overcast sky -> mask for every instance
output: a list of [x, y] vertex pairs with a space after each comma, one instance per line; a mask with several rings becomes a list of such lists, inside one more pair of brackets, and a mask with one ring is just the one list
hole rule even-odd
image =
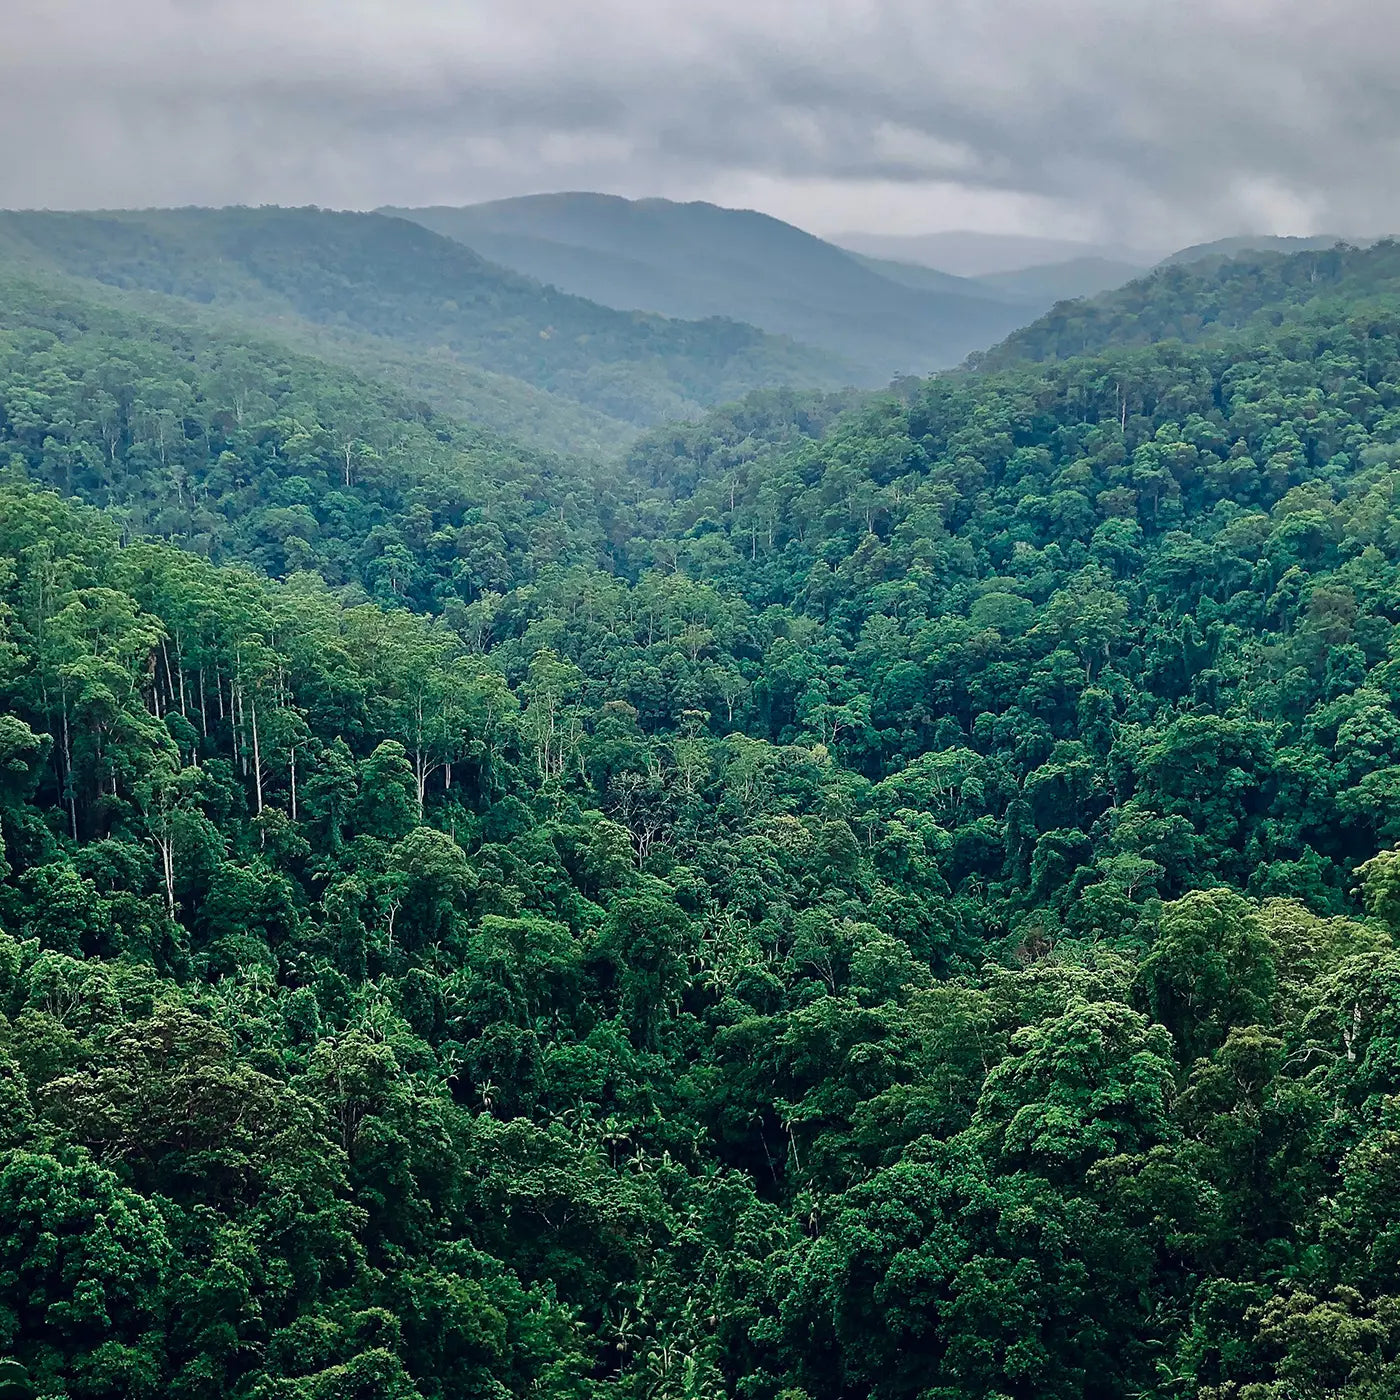
[[909, 233], [958, 228], [1125, 240], [1151, 249], [1240, 231], [1376, 233], [1400, 228], [1400, 6], [1395, 0], [0, 0], [0, 205], [62, 207], [245, 202], [365, 208], [381, 204], [457, 203], [562, 188], [701, 199], [762, 209], [822, 233], [856, 228]]

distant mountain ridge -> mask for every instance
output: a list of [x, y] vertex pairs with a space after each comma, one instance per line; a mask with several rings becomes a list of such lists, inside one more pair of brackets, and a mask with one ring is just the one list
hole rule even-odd
[[915, 263], [969, 279], [1087, 258], [1097, 258], [1145, 269], [1161, 259], [1163, 252], [1138, 249], [1119, 243], [1099, 243], [1024, 235], [987, 233], [967, 230], [955, 230], [916, 235], [896, 235], [862, 232], [841, 233], [832, 237], [833, 244], [862, 255]]
[[1142, 274], [1143, 268], [1134, 264], [1098, 256], [1086, 256], [1049, 264], [1037, 264], [1013, 271], [983, 274], [973, 280], [979, 285], [1031, 303], [1048, 306], [1060, 301], [1095, 295], [1121, 286]]
[[896, 374], [926, 372], [955, 364], [972, 350], [1004, 335], [1030, 313], [999, 290], [956, 278], [915, 285], [783, 221], [757, 212], [654, 199], [632, 201], [602, 194], [567, 193], [531, 196], [463, 207], [391, 208], [380, 212], [411, 220], [542, 281], [613, 307], [643, 309], [686, 318], [730, 317], [819, 348], [857, 366], [868, 386], [883, 383]]
[[1005, 291], [991, 284], [987, 279], [962, 277], [920, 264], [869, 256], [849, 251], [851, 257], [883, 278], [901, 285], [928, 291], [955, 293], [964, 296], [989, 297], [1015, 303], [1020, 303], [1023, 299], [1016, 291]]
[[[164, 317], [251, 332], [390, 381], [437, 409], [540, 448], [610, 456], [650, 424], [691, 417], [758, 388], [882, 387], [895, 375], [948, 368], [967, 359], [1040, 358], [1091, 349], [1105, 337], [1192, 337], [1245, 323], [1266, 295], [1288, 303], [1316, 290], [1275, 285], [1269, 272], [1255, 291], [1235, 263], [1283, 258], [1295, 247], [1328, 258], [1331, 239], [1232, 238], [1170, 255], [1154, 278], [1231, 267], [1192, 316], [1178, 316], [1169, 281], [1107, 301], [1095, 293], [1133, 277], [1133, 266], [1094, 256], [969, 277], [847, 251], [766, 215], [711, 205], [559, 194], [452, 209], [373, 213], [271, 208], [188, 209], [73, 213], [0, 212], [0, 273], [73, 279], [77, 291]], [[1055, 251], [1046, 240], [1022, 240], [1016, 246]]]
[[1159, 266], [1196, 262], [1212, 258], [1232, 258], [1244, 253], [1263, 252], [1293, 253], [1326, 249], [1343, 242], [1354, 243], [1364, 246], [1375, 240], [1354, 240], [1331, 234], [1309, 236], [1247, 235], [1233, 236], [1183, 248], [1162, 259]]
[[[1030, 236], [956, 231], [913, 236], [858, 233], [839, 235], [835, 242], [894, 280], [920, 285], [923, 279], [957, 278], [962, 286], [982, 289], [1047, 311], [1058, 302], [1094, 297], [1123, 287], [1157, 268], [1227, 260], [1246, 254], [1272, 252], [1286, 254], [1327, 249], [1344, 240], [1334, 234], [1300, 237], [1259, 234], [1238, 235], [1186, 247], [1162, 256], [1122, 245], [1081, 243]], [[1350, 240], [1366, 247], [1372, 240]]]

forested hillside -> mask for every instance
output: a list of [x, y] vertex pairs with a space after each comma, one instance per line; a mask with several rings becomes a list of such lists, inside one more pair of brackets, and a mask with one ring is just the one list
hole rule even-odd
[[0, 1342], [47, 1396], [410, 1400], [521, 1395], [789, 1400], [1379, 1400], [1400, 1391], [1400, 807], [1400, 335], [1383, 248], [1159, 274], [1132, 297], [1182, 297], [1204, 277], [1249, 334], [1141, 347], [1120, 301], [1084, 311], [1102, 353], [903, 382], [883, 396], [773, 390], [645, 436], [613, 467], [528, 452], [317, 361], [112, 309], [6, 291], [0, 332], [0, 1011]]
[[1088, 300], [1064, 302], [975, 361], [986, 369], [1002, 368], [1023, 361], [1044, 361], [1094, 353], [1106, 348], [1147, 345], [1166, 340], [1196, 342], [1216, 336], [1246, 332], [1265, 335], [1285, 321], [1313, 320], [1324, 326], [1345, 318], [1351, 303], [1394, 297], [1400, 290], [1400, 245], [1387, 239], [1363, 250], [1345, 244], [1288, 255], [1271, 251], [1250, 251], [1237, 256], [1200, 256], [1204, 249], [1185, 250], [1190, 262], [1168, 261], [1150, 274], [1119, 289]]
[[23, 268], [49, 269], [125, 289], [155, 292], [276, 326], [285, 319], [295, 331], [307, 325], [387, 342], [389, 355], [401, 351], [443, 356], [527, 383], [629, 424], [646, 424], [680, 416], [768, 384], [838, 385], [851, 379], [849, 370], [833, 357], [728, 320], [684, 321], [610, 309], [542, 285], [482, 259], [461, 245], [402, 219], [315, 209], [231, 208], [68, 214], [41, 212], [0, 212], [0, 256]]
[[[6, 441], [0, 448], [28, 478], [109, 509], [126, 534], [165, 536], [217, 561], [243, 560], [272, 575], [313, 568], [330, 584], [366, 597], [441, 609], [448, 596], [524, 581], [539, 562], [596, 558], [602, 491], [614, 472], [575, 458], [532, 452], [491, 433], [449, 420], [391, 390], [331, 365], [268, 345], [135, 316], [16, 282], [7, 287], [0, 311], [0, 381]], [[408, 598], [413, 551], [435, 558], [433, 583]]]

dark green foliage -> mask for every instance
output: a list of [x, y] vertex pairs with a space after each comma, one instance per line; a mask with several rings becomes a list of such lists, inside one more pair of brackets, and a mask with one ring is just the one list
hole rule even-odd
[[1380, 304], [1247, 341], [1121, 351], [1029, 370], [911, 382], [875, 400], [773, 393], [644, 440], [610, 472], [532, 455], [410, 408], [371, 384], [254, 346], [230, 383], [227, 342], [89, 307], [10, 300], [0, 367], [0, 428], [13, 479], [0, 490], [0, 1339], [40, 1395], [202, 1397], [744, 1396], [746, 1400], [1186, 1400], [1378, 1400], [1400, 1389], [1400, 824], [1400, 446], [1400, 323]]

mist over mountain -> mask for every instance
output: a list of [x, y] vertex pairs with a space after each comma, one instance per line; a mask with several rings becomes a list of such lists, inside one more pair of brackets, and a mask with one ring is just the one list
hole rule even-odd
[[390, 210], [545, 282], [613, 307], [643, 309], [683, 318], [730, 317], [824, 350], [859, 368], [861, 383], [881, 384], [894, 375], [950, 366], [1027, 318], [1001, 295], [965, 280], [914, 287], [899, 284], [850, 254], [793, 226], [756, 212], [661, 200], [632, 201], [597, 194], [575, 193], [535, 196], [461, 208]]
[[963, 230], [911, 235], [852, 232], [832, 236], [835, 244], [866, 255], [919, 264], [967, 278], [1014, 272], [1027, 268], [1088, 258], [1102, 259], [1142, 268], [1155, 264], [1167, 250], [1155, 253], [1112, 243], [1098, 243], [1015, 234], [990, 233]]
[[1009, 271], [982, 274], [974, 279], [978, 284], [1032, 304], [1045, 305], [1092, 295], [1119, 287], [1141, 275], [1144, 269], [1139, 265], [1096, 256], [1083, 256], [1059, 262], [1035, 264]]
[[921, 290], [956, 294], [961, 296], [990, 297], [1014, 303], [1022, 302], [1022, 298], [1014, 289], [1005, 292], [983, 278], [961, 277], [920, 264], [870, 256], [848, 251], [850, 256], [886, 280]]

